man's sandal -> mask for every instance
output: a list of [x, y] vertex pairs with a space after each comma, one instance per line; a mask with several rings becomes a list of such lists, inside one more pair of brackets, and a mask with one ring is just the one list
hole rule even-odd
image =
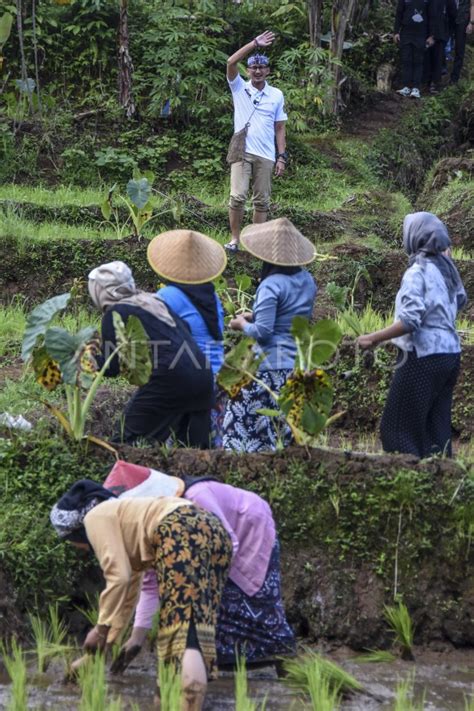
[[231, 242], [224, 244], [224, 248], [228, 251], [232, 253], [235, 253], [239, 251], [239, 244], [237, 243]]

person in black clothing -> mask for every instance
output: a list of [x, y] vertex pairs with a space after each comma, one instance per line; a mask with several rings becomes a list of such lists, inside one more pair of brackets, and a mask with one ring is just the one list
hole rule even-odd
[[400, 44], [403, 88], [397, 92], [404, 96], [410, 96], [414, 98], [420, 98], [420, 89], [422, 77], [424, 56], [429, 34], [429, 8], [430, 0], [399, 0], [396, 12], [394, 30], [394, 41]]
[[435, 94], [440, 90], [445, 47], [450, 35], [450, 25], [455, 22], [457, 11], [455, 0], [430, 0], [429, 11], [429, 48], [425, 55], [424, 78], [424, 82], [429, 85], [430, 93]]
[[474, 1], [466, 0], [459, 0], [458, 4], [456, 17], [454, 27], [454, 60], [449, 82], [455, 85], [459, 80], [464, 60], [466, 41], [466, 34], [471, 34], [474, 28]]
[[[212, 370], [207, 366], [205, 357], [194, 341], [185, 323], [154, 295], [137, 290], [130, 268], [123, 262], [115, 261], [100, 266], [90, 272], [88, 286], [92, 301], [103, 312], [102, 325], [103, 357], [107, 357], [117, 345], [112, 313], [117, 312], [125, 323], [131, 314], [139, 318], [149, 338], [152, 358], [152, 374], [147, 384], [139, 388], [126, 405], [123, 418], [114, 441], [133, 444], [140, 438], [164, 442], [171, 436], [178, 442], [187, 446], [203, 448], [209, 447], [210, 427], [210, 412], [214, 402], [214, 390]], [[110, 378], [119, 375], [119, 361], [116, 355], [106, 373]]]

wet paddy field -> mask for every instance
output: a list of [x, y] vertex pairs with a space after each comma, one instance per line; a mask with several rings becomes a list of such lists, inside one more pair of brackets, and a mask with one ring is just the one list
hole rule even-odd
[[[419, 701], [424, 695], [424, 711], [466, 711], [466, 701], [474, 692], [474, 650], [416, 651], [416, 663], [398, 661], [387, 663], [354, 663], [349, 658], [355, 654], [344, 648], [326, 656], [339, 664], [363, 684], [365, 693], [355, 694], [344, 699], [340, 707], [341, 711], [376, 711], [393, 709], [397, 683], [414, 675], [415, 699]], [[155, 680], [155, 656], [148, 652], [143, 652], [121, 676], [108, 675], [109, 698], [121, 696], [124, 710], [136, 704], [141, 711], [152, 711]], [[79, 708], [80, 694], [78, 685], [63, 682], [63, 665], [54, 661], [44, 675], [32, 674], [28, 681], [28, 709], [39, 711], [49, 709], [53, 711], [75, 711]], [[312, 708], [309, 704], [279, 680], [273, 667], [269, 666], [258, 670], [249, 670], [249, 695], [255, 702], [266, 700], [266, 711], [297, 711]], [[209, 685], [204, 711], [233, 711], [235, 707], [233, 674], [225, 672], [219, 679]], [[7, 709], [10, 696], [10, 690], [7, 675], [3, 671], [0, 675], [0, 709]]]

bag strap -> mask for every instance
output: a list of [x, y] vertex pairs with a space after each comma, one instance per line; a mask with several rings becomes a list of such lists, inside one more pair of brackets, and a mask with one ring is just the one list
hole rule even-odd
[[[248, 128], [250, 125], [250, 121], [254, 114], [257, 109], [261, 99], [261, 95], [259, 100], [258, 100], [257, 104], [255, 104], [251, 113], [245, 125], [245, 128]], [[246, 87], [245, 91], [250, 101], [252, 101], [250, 93], [248, 89]]]

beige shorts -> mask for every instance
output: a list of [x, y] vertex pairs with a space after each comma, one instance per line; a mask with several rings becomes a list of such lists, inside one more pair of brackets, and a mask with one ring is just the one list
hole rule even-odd
[[243, 161], [231, 164], [231, 189], [230, 194], [229, 207], [233, 209], [239, 210], [244, 208], [249, 190], [250, 182], [252, 178], [252, 199], [254, 210], [258, 212], [268, 212], [270, 205], [271, 183], [274, 165], [274, 161], [252, 154], [245, 152]]

